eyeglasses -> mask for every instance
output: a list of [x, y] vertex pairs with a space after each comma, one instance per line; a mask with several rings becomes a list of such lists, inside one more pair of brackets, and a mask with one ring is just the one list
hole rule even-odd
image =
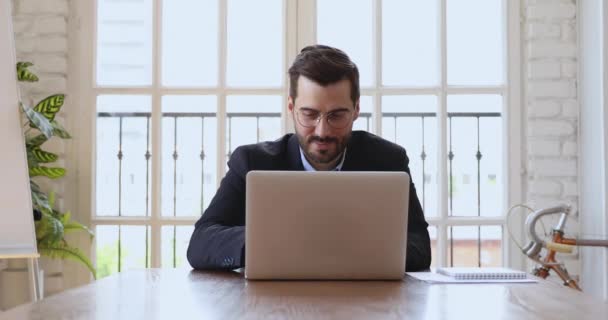
[[325, 113], [312, 109], [298, 109], [296, 112], [296, 116], [298, 123], [304, 127], [311, 128], [316, 127], [320, 122], [323, 117], [325, 117], [327, 121], [328, 125], [335, 129], [342, 129], [348, 126], [352, 118], [353, 113], [349, 110], [338, 110]]

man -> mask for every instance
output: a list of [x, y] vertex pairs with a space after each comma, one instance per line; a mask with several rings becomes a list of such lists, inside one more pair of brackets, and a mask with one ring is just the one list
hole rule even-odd
[[[408, 159], [404, 148], [364, 131], [351, 132], [353, 123], [359, 116], [359, 70], [344, 52], [327, 46], [317, 45], [304, 48], [297, 57], [289, 70], [290, 86], [288, 109], [293, 121], [296, 133], [288, 134], [273, 142], [267, 142], [239, 147], [233, 153], [228, 163], [229, 170], [209, 206], [196, 225], [190, 241], [187, 256], [192, 267], [196, 269], [233, 269], [245, 266], [245, 206], [246, 174], [252, 170], [300, 170], [313, 171], [317, 170], [356, 171], [404, 171], [409, 174]], [[406, 271], [425, 269], [429, 267], [431, 258], [429, 235], [421, 207], [413, 183], [410, 186]], [[302, 200], [307, 200], [303, 193]]]

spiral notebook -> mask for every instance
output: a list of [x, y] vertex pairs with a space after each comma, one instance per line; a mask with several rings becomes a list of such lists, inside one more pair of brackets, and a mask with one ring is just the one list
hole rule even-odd
[[452, 267], [448, 268], [438, 268], [437, 272], [446, 276], [452, 277], [456, 280], [522, 280], [527, 279], [527, 273], [522, 271], [515, 270], [507, 268], [486, 268], [464, 267]]

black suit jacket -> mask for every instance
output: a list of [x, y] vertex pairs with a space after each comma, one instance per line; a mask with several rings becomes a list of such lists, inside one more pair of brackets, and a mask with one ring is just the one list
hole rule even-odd
[[[195, 226], [188, 249], [187, 258], [192, 267], [196, 269], [236, 269], [244, 266], [245, 226], [245, 204], [246, 174], [252, 170], [271, 170], [300, 171], [304, 170], [300, 155], [299, 144], [296, 135], [288, 134], [277, 141], [241, 146], [234, 151], [228, 162], [229, 169], [212, 201]], [[409, 161], [404, 148], [365, 131], [353, 131], [347, 149], [346, 157], [341, 171], [402, 171], [410, 173], [408, 165]], [[428, 269], [431, 259], [430, 242], [427, 226], [413, 182], [410, 186], [406, 271]]]

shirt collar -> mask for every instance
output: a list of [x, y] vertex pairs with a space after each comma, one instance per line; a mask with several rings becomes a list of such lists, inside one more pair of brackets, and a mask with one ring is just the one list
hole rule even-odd
[[[317, 171], [307, 160], [301, 147], [299, 148], [300, 152], [300, 155], [303, 166], [306, 172], [307, 171]], [[341, 160], [335, 168], [329, 171], [341, 171], [345, 160], [346, 150], [347, 152], [346, 147], [342, 154], [342, 158]]]

